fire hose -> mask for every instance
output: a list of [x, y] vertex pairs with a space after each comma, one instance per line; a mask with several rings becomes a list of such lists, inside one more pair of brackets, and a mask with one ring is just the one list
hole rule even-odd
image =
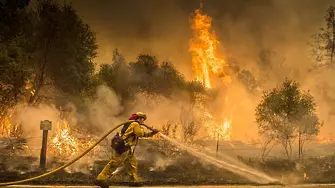
[[[0, 183], [0, 186], [5, 186], [10, 185], [19, 184], [35, 180], [42, 178], [55, 173], [71, 165], [80, 159], [84, 156], [89, 152], [102, 141], [110, 134], [118, 128], [127, 123], [135, 121], [133, 120], [129, 120], [118, 125], [113, 128], [103, 136], [95, 143], [85, 151], [81, 154], [67, 163], [55, 169], [40, 175], [35, 177], [30, 178], [17, 181], [8, 182]], [[154, 129], [146, 125], [143, 124], [141, 125], [152, 131]]]

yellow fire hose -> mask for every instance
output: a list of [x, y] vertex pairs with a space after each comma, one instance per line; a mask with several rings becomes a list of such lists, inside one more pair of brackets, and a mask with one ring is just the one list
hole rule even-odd
[[[77, 161], [84, 156], [96, 146], [104, 139], [110, 134], [118, 128], [127, 123], [135, 121], [133, 120], [129, 120], [118, 125], [113, 128], [107, 133], [103, 136], [95, 143], [89, 148], [81, 154], [66, 164], [46, 173], [42, 174], [38, 176], [26, 179], [17, 181], [0, 183], [0, 186], [4, 186], [18, 184], [27, 182], [42, 178], [52, 174], [61, 170], [69, 166]], [[150, 127], [146, 126], [144, 127], [146, 127], [150, 129]]]

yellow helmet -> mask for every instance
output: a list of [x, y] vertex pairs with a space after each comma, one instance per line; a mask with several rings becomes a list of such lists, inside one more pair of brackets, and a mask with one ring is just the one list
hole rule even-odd
[[147, 118], [146, 114], [142, 112], [137, 112], [135, 113], [138, 118], [144, 118], [145, 121]]

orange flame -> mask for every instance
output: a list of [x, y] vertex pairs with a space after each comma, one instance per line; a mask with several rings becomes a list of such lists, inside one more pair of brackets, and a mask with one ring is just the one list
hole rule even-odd
[[304, 172], [304, 180], [308, 180], [309, 178], [306, 172]]
[[23, 136], [22, 130], [19, 124], [20, 123], [12, 123], [10, 119], [13, 114], [13, 110], [8, 110], [7, 114], [0, 116], [0, 137], [9, 138], [9, 137], [13, 137], [18, 138]]
[[9, 118], [10, 117], [4, 116], [0, 118], [0, 137], [10, 137], [11, 129], [12, 126], [10, 121]]
[[55, 155], [55, 156], [62, 157], [70, 157], [74, 155], [78, 152], [78, 147], [77, 140], [76, 138], [72, 136], [69, 124], [66, 120], [60, 120], [57, 124], [56, 130], [54, 135], [51, 141], [51, 145], [52, 151]]
[[214, 118], [210, 113], [206, 112], [206, 118], [207, 120], [205, 124], [208, 133], [210, 138], [215, 139], [217, 139], [229, 141], [231, 140], [231, 134], [232, 134], [231, 130], [232, 120], [228, 120], [226, 117], [223, 122], [219, 123], [214, 122]]
[[219, 133], [222, 133], [219, 135], [221, 135], [223, 140], [231, 140], [231, 125], [232, 121], [230, 119], [230, 121], [226, 119], [225, 120], [222, 126], [220, 127], [219, 128]]
[[[190, 50], [192, 57], [192, 61], [193, 71], [195, 75], [195, 79], [203, 84], [207, 88], [212, 88], [213, 83], [211, 79], [214, 75], [220, 78], [226, 83], [232, 82], [230, 76], [225, 73], [224, 68], [228, 66], [228, 65], [224, 59], [220, 58], [216, 55], [217, 46], [219, 43], [214, 33], [211, 29], [211, 17], [207, 15], [202, 13], [199, 8], [195, 13], [192, 23], [192, 27], [194, 35], [190, 42]], [[207, 128], [208, 133], [210, 138], [216, 139], [218, 134], [220, 135], [219, 138], [223, 140], [231, 140], [231, 122], [225, 119], [224, 123], [217, 123], [214, 117], [209, 113], [207, 109], [203, 109], [203, 113], [205, 116], [206, 121], [205, 125]], [[201, 8], [203, 3], [201, 2]]]
[[[85, 150], [98, 140], [99, 139], [95, 136], [88, 133], [85, 133], [76, 129], [71, 128], [70, 124], [69, 123], [66, 119], [61, 119], [63, 120], [59, 120], [56, 126], [55, 130], [52, 135], [51, 135], [49, 144], [50, 146], [50, 150], [49, 152], [54, 156], [59, 159], [66, 160], [77, 155]], [[99, 152], [103, 150], [103, 146], [96, 146], [94, 150]], [[88, 155], [88, 157], [92, 157], [93, 153], [92, 153]]]
[[216, 38], [215, 34], [211, 30], [211, 18], [207, 15], [201, 13], [199, 9], [195, 11], [195, 15], [193, 20], [192, 27], [194, 34], [193, 38], [191, 39], [190, 46], [190, 51], [192, 55], [192, 61], [193, 69], [195, 74], [196, 80], [204, 84], [205, 87], [210, 88], [212, 87], [211, 76], [213, 75], [217, 76], [221, 78], [225, 81], [230, 83], [231, 79], [224, 71], [224, 67], [229, 65], [222, 59], [217, 57], [216, 54], [217, 45], [219, 42]]

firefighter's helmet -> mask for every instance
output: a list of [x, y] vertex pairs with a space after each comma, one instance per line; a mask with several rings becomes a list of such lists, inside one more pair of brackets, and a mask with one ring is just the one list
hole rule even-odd
[[136, 112], [137, 119], [138, 118], [144, 118], [145, 121], [147, 118], [146, 114], [142, 112]]

